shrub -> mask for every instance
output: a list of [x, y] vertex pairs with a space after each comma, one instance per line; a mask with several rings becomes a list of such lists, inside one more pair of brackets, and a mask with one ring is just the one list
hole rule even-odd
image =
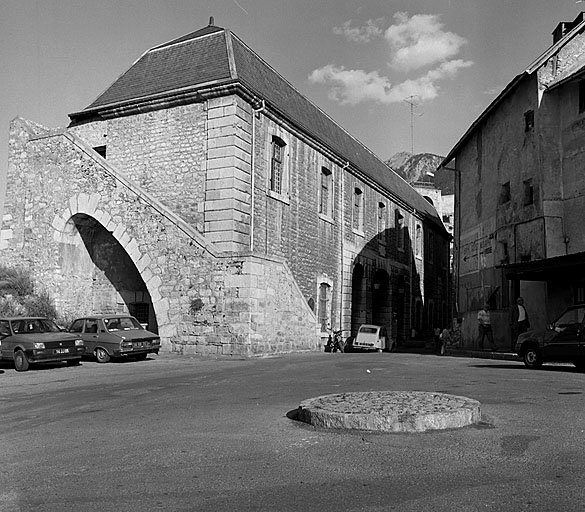
[[46, 317], [54, 319], [58, 316], [52, 299], [48, 292], [35, 293], [34, 283], [28, 272], [22, 269], [0, 265], [0, 316], [20, 316], [25, 315]]

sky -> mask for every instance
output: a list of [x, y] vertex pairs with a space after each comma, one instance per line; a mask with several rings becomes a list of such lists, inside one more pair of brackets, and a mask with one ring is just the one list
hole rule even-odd
[[428, 152], [444, 156], [503, 88], [553, 43], [551, 33], [560, 21], [572, 21], [585, 7], [585, 1], [565, 0], [93, 0], [3, 0], [0, 26], [0, 176], [6, 172], [9, 121], [18, 115], [51, 128], [66, 127], [69, 113], [84, 109], [150, 48], [207, 26], [212, 15], [216, 26], [230, 29], [295, 87], [383, 160], [400, 151]]

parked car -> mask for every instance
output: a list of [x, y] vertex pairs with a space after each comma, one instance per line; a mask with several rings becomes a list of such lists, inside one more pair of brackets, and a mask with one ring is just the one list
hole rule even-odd
[[585, 369], [585, 305], [576, 305], [566, 309], [558, 318], [543, 330], [531, 330], [519, 336], [515, 346], [516, 351], [522, 358], [525, 365], [530, 368], [538, 368], [545, 362], [570, 362], [580, 369]]
[[64, 332], [51, 320], [41, 317], [11, 317], [9, 318], [0, 318], [0, 359], [5, 360], [13, 360], [16, 371], [27, 371], [30, 364], [66, 361], [68, 365], [78, 365], [85, 350], [83, 340], [78, 336]]
[[362, 324], [359, 329], [352, 346], [355, 349], [384, 351], [382, 350], [391, 351], [395, 349], [395, 343], [388, 334], [386, 327], [377, 325], [367, 324]]
[[99, 363], [106, 363], [112, 358], [118, 358], [130, 356], [139, 359], [145, 359], [149, 353], [159, 354], [160, 346], [160, 337], [156, 334], [145, 329], [134, 317], [127, 315], [117, 315], [102, 315], [90, 316], [74, 320], [69, 329], [70, 333], [80, 335], [86, 345], [86, 355], [93, 355]]

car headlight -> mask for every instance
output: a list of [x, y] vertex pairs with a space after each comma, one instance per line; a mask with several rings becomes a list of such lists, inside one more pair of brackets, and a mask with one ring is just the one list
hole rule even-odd
[[84, 346], [84, 343], [82, 339], [79, 339], [75, 340], [75, 346]]
[[45, 349], [45, 344], [42, 342], [34, 342], [34, 349]]
[[152, 339], [152, 344], [155, 345], [160, 345], [160, 339], [158, 338], [153, 340]]

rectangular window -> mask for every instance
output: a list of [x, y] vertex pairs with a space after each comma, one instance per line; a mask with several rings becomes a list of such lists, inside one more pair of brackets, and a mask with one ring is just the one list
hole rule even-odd
[[510, 194], [510, 182], [507, 182], [501, 185], [500, 196], [500, 204], [504, 204], [509, 202], [511, 197]]
[[574, 286], [574, 303], [577, 304], [581, 304], [585, 303], [585, 287], [583, 284], [579, 284]]
[[332, 174], [330, 170], [324, 167], [321, 170], [321, 187], [320, 194], [319, 213], [332, 218], [333, 195], [332, 186]]
[[272, 148], [270, 176], [270, 190], [279, 194], [282, 192], [282, 182], [284, 166], [284, 152], [286, 144], [279, 137], [273, 136], [272, 139]]
[[423, 241], [422, 236], [423, 236], [422, 232], [422, 228], [420, 224], [416, 224], [415, 239], [415, 255], [419, 257], [422, 256], [422, 249]]
[[386, 205], [382, 202], [378, 202], [378, 217], [377, 221], [378, 225], [377, 227], [378, 231], [378, 237], [380, 241], [385, 242], [386, 238], [387, 218], [386, 209]]
[[532, 110], [528, 110], [528, 111], [524, 113], [525, 128], [525, 132], [531, 131], [534, 127], [534, 111]]
[[402, 214], [397, 210], [395, 212], [395, 226], [396, 234], [397, 248], [400, 250], [404, 250], [404, 241], [405, 237], [404, 228], [404, 218]]
[[581, 80], [579, 83], [579, 113], [581, 113], [585, 112], [585, 80]]
[[356, 187], [354, 190], [353, 217], [353, 229], [359, 231], [363, 231], [363, 192], [360, 188]]
[[524, 206], [532, 205], [534, 202], [534, 189], [532, 184], [532, 180], [527, 180], [523, 182], [524, 188]]

